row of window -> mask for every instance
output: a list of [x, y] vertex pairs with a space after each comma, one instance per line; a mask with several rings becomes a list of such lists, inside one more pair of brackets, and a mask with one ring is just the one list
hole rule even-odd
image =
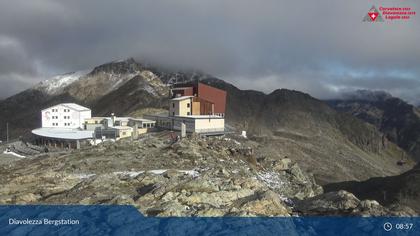
[[[192, 114], [189, 112], [187, 112], [188, 117], [190, 115]], [[172, 112], [172, 116], [175, 116], [175, 112]]]
[[[190, 108], [190, 103], [187, 103], [187, 108]], [[172, 103], [172, 107], [175, 108], [175, 103]]]
[[[71, 126], [71, 123], [64, 123], [64, 126]], [[60, 124], [56, 123], [52, 123], [52, 126], [57, 126]]]
[[[58, 116], [52, 116], [52, 119], [58, 119]], [[64, 119], [70, 119], [70, 116], [64, 116]]]
[[[51, 110], [53, 111], [51, 112], [58, 112], [58, 109], [56, 108]], [[70, 109], [64, 109], [64, 112], [70, 112]]]
[[155, 124], [153, 123], [146, 123], [141, 126], [144, 128], [151, 128], [155, 126]]

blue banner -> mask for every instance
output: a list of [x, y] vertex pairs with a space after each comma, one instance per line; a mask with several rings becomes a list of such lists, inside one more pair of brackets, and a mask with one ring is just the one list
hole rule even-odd
[[266, 236], [275, 235], [389, 235], [420, 235], [420, 217], [414, 217], [289, 217], [145, 217], [135, 208], [131, 206], [110, 205], [79, 206], [63, 205], [23, 205], [21, 206], [0, 206], [0, 235], [32, 235], [36, 236], [55, 235], [167, 235], [177, 236], [182, 235], [262, 235]]

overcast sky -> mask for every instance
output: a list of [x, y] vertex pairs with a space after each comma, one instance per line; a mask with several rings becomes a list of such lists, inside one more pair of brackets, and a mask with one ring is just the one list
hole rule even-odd
[[407, 21], [372, 23], [361, 21], [372, 5], [390, 7], [407, 6], [420, 13], [420, 2], [416, 0], [397, 1], [337, 0], [308, 1], [256, 0], [135, 0], [131, 1], [81, 0], [62, 1], [54, 0], [0, 0], [0, 99], [27, 88], [51, 75], [86, 69], [114, 60], [132, 57], [158, 64], [174, 66], [180, 68], [195, 68], [233, 83], [241, 88], [249, 88], [270, 92], [278, 87], [300, 90], [322, 99], [331, 98], [344, 91], [364, 88], [385, 90], [412, 102], [420, 102], [420, 16], [418, 15]]

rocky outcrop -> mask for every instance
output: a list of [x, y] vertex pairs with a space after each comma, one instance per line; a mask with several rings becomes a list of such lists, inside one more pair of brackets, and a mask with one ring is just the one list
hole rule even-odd
[[418, 214], [407, 207], [403, 209], [395, 207], [389, 209], [382, 206], [375, 200], [360, 200], [351, 193], [342, 190], [337, 192], [331, 192], [319, 195], [315, 197], [303, 200], [296, 203], [296, 210], [305, 215], [344, 215], [367, 216], [414, 216]]

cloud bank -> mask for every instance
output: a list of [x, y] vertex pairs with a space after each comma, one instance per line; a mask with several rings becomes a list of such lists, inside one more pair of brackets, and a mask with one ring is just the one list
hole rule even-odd
[[304, 91], [320, 99], [332, 98], [343, 92], [359, 89], [381, 89], [414, 103], [420, 101], [420, 20], [418, 15], [407, 21], [373, 23], [361, 22], [364, 16], [373, 4], [377, 6], [407, 6], [420, 12], [420, 3], [414, 0], [401, 2], [389, 1], [341, 1], [334, 0], [312, 1], [293, 1], [271, 0], [261, 1], [241, 0], [210, 0], [196, 1], [192, 0], [118, 1], [96, 0], [86, 1], [22, 0], [10, 1], [0, 0], [0, 97], [4, 98], [26, 88], [51, 75], [89, 68], [109, 61], [131, 57], [152, 63], [179, 68], [195, 68], [233, 83], [241, 88], [262, 90], [267, 93], [277, 88], [288, 88]]

